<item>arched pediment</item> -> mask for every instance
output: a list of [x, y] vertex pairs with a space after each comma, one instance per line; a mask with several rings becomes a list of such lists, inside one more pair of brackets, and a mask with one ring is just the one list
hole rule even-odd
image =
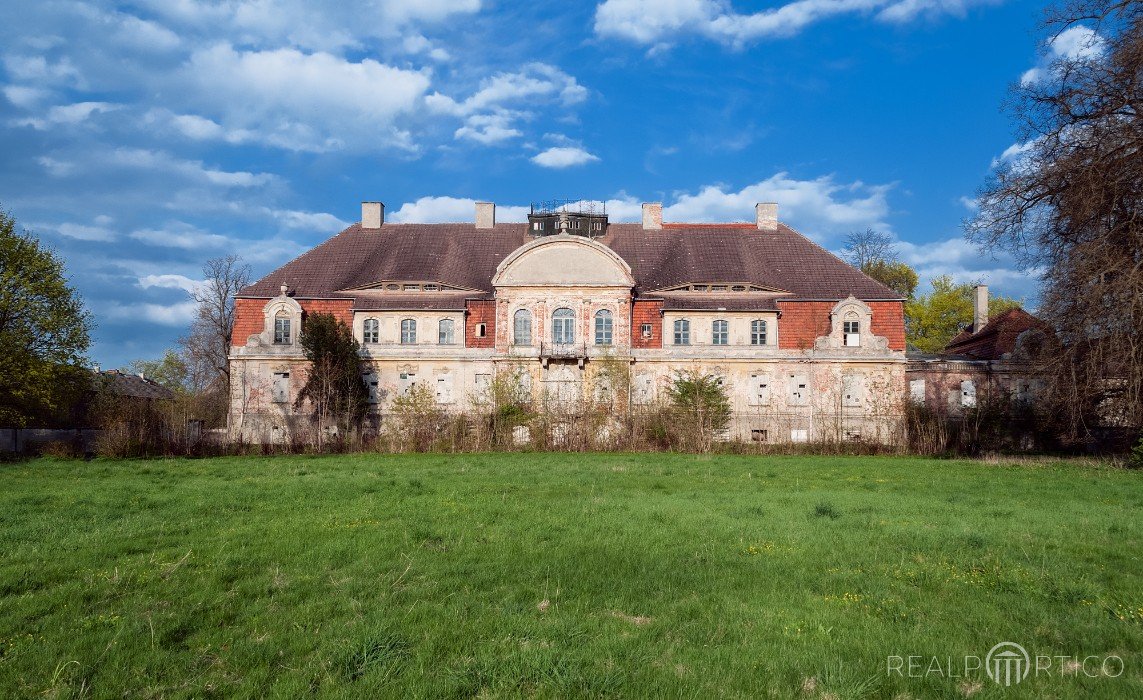
[[584, 237], [567, 235], [542, 237], [517, 249], [501, 262], [493, 279], [494, 287], [531, 286], [586, 286], [609, 287], [620, 286], [631, 287], [634, 283], [630, 268], [620, 256], [605, 245]]

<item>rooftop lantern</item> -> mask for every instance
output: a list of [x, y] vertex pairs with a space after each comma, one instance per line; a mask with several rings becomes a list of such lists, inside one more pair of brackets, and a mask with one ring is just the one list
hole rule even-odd
[[566, 199], [532, 202], [528, 219], [530, 232], [535, 237], [555, 235], [576, 235], [591, 238], [597, 238], [606, 234], [608, 224], [605, 202], [579, 199], [575, 200]]

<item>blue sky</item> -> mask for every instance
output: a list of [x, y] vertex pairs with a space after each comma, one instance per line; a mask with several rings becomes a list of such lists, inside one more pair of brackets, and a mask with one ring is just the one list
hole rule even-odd
[[778, 201], [782, 219], [835, 251], [846, 233], [872, 227], [890, 232], [923, 279], [946, 273], [1034, 302], [1036, 283], [1004, 255], [983, 255], [963, 241], [959, 223], [971, 213], [972, 197], [998, 159], [1019, 151], [1012, 122], [1000, 109], [1011, 85], [1042, 70], [1045, 53], [1068, 51], [1064, 44], [1042, 47], [1041, 4], [971, 0], [798, 0], [789, 4], [719, 0], [608, 0], [596, 3], [509, 3], [490, 0], [345, 1], [320, 10], [301, 0], [9, 3], [0, 22], [0, 205], [59, 251], [99, 325], [91, 358], [107, 367], [157, 356], [187, 330], [194, 309], [186, 294], [200, 279], [203, 260], [236, 251], [261, 276], [359, 219], [361, 200], [384, 200], [389, 221], [471, 221], [473, 199], [497, 201], [499, 220], [518, 219], [530, 201], [558, 197], [606, 199], [613, 219], [636, 220], [641, 201], [664, 201], [667, 221], [748, 221], [756, 201]]

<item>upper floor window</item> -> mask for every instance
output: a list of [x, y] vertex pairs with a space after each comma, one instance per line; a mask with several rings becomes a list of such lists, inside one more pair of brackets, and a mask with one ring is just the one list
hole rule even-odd
[[363, 343], [373, 343], [375, 344], [379, 342], [379, 320], [374, 318], [366, 318], [363, 323]]
[[441, 319], [438, 324], [438, 343], [444, 345], [449, 345], [454, 344], [454, 321], [451, 319]]
[[274, 344], [291, 344], [291, 320], [285, 312], [279, 312], [274, 321]]
[[607, 310], [600, 310], [595, 315], [595, 345], [611, 345], [613, 336], [613, 316], [611, 311]]
[[532, 342], [532, 317], [530, 312], [525, 309], [518, 309], [513, 316], [513, 344], [520, 346], [530, 346]]
[[860, 325], [858, 320], [845, 320], [843, 323], [843, 330], [844, 346], [851, 347], [856, 347], [860, 345]]
[[415, 319], [403, 319], [401, 322], [400, 343], [405, 344], [412, 344], [416, 343], [416, 332], [417, 332]]
[[554, 311], [552, 316], [553, 322], [552, 332], [553, 344], [569, 345], [575, 343], [574, 320], [575, 322], [574, 313], [570, 308], [561, 308]]
[[767, 320], [754, 320], [751, 324], [751, 345], [765, 345], [767, 342]]
[[728, 344], [728, 322], [725, 320], [714, 320], [712, 324], [712, 344], [717, 345], [724, 345]]
[[674, 345], [690, 345], [690, 324], [688, 319], [678, 319], [674, 321]]

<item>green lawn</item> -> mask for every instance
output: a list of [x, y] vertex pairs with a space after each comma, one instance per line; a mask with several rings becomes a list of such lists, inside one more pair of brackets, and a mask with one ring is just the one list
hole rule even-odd
[[[512, 454], [508, 455], [268, 457], [177, 461], [37, 461], [0, 466], [0, 697], [467, 697], [977, 697], [1143, 697], [1143, 474], [1060, 463], [1018, 466], [905, 458]], [[1097, 658], [1078, 668], [1068, 659], [1007, 689], [975, 670], [964, 677], [964, 657], [984, 655], [999, 641], [1019, 642], [1032, 655]], [[941, 667], [918, 678], [887, 672], [889, 655], [921, 657], [922, 670]]]

